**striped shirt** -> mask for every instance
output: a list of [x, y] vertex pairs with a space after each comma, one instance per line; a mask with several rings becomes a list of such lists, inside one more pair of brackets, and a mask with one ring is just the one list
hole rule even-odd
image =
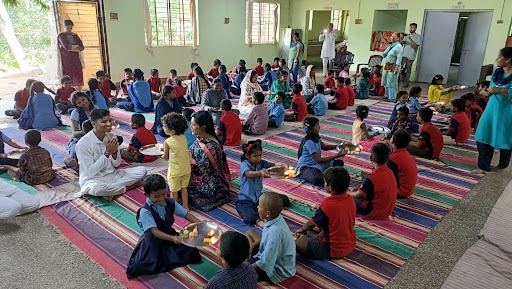
[[247, 289], [257, 288], [256, 285], [258, 281], [258, 276], [254, 268], [248, 262], [244, 262], [239, 266], [235, 268], [227, 267], [223, 268], [213, 277], [209, 280], [208, 284], [205, 289], [238, 289], [242, 288]]

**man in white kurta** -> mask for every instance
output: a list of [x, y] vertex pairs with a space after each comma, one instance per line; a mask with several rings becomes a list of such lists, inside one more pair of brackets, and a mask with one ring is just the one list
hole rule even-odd
[[[95, 133], [96, 128], [80, 139], [76, 146], [76, 150], [79, 166], [79, 182], [81, 190], [78, 196], [85, 195], [101, 196], [104, 197], [120, 195], [126, 193], [126, 188], [135, 184], [141, 180], [147, 173], [146, 168], [142, 166], [119, 169], [115, 169], [120, 165], [122, 160], [119, 150], [110, 155], [107, 150], [107, 143], [116, 136], [107, 131], [104, 135], [104, 139], [100, 140]], [[114, 159], [113, 155], [117, 156]]]
[[25, 192], [17, 187], [2, 180], [0, 180], [0, 219], [8, 219], [14, 217], [18, 215], [29, 213], [39, 209], [40, 203], [38, 199], [28, 193]]
[[327, 29], [322, 32], [319, 37], [319, 41], [323, 41], [321, 53], [321, 57], [323, 62], [323, 74], [326, 78], [328, 74], [328, 66], [330, 61], [336, 57], [335, 48], [335, 42], [338, 36], [337, 31], [333, 30], [333, 24], [329, 22]]

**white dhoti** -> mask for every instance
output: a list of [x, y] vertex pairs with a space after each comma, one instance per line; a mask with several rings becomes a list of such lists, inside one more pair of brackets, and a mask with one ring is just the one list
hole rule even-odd
[[146, 176], [147, 172], [146, 168], [142, 166], [128, 168], [118, 169], [113, 173], [93, 180], [89, 180], [81, 184], [81, 188], [80, 195], [105, 196], [113, 196], [123, 194], [126, 192], [126, 187], [130, 186], [136, 183]]
[[34, 211], [38, 209], [40, 204], [38, 199], [33, 196], [14, 186], [4, 181], [0, 180], [0, 219], [6, 219], [14, 217], [18, 215], [29, 213]]

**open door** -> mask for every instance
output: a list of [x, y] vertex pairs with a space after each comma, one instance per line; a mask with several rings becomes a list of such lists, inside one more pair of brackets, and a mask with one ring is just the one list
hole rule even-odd
[[477, 12], [471, 13], [468, 19], [465, 32], [463, 46], [461, 54], [460, 65], [458, 74], [457, 83], [462, 85], [471, 86], [475, 85], [478, 81], [486, 50], [489, 32], [493, 15], [493, 12], [490, 11], [486, 12]]
[[416, 81], [421, 82], [430, 82], [435, 75], [440, 74], [444, 76], [445, 83], [448, 77], [454, 41], [456, 33], [459, 15], [459, 12], [451, 12], [427, 11], [426, 14], [424, 25], [419, 58], [418, 63]]
[[72, 20], [74, 24], [73, 30], [81, 39], [85, 48], [82, 53], [85, 66], [83, 72], [85, 84], [88, 78], [96, 78], [96, 72], [99, 70], [109, 71], [106, 51], [101, 31], [100, 23], [101, 17], [98, 17], [98, 5], [96, 2], [70, 1], [53, 1], [54, 12], [56, 19], [58, 32], [62, 32], [64, 28], [62, 25], [63, 20], [68, 19]]

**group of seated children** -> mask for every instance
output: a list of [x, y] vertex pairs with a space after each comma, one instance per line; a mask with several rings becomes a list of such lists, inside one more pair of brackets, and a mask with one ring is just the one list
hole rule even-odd
[[[345, 109], [349, 106], [353, 106], [355, 101], [356, 95], [354, 90], [351, 84], [351, 79], [347, 78], [337, 77], [334, 81], [334, 86], [331, 90], [331, 94], [334, 98], [328, 101], [328, 108], [331, 109], [341, 109], [341, 110]], [[325, 83], [330, 82], [329, 77], [323, 82]], [[331, 83], [329, 83], [330, 87]]]

